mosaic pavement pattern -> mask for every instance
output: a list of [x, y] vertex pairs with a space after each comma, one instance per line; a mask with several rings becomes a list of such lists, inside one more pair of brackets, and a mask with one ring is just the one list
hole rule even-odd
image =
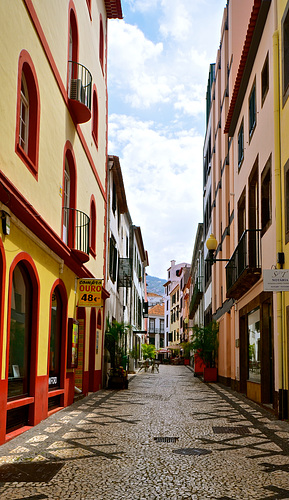
[[263, 409], [240, 395], [218, 384], [203, 384], [186, 366], [172, 366], [160, 365], [160, 373], [141, 372], [131, 379], [128, 390], [114, 391], [102, 391], [92, 394], [50, 417], [37, 426], [0, 447], [0, 499], [11, 500], [71, 499], [76, 500], [118, 500], [172, 499], [215, 500], [289, 499], [289, 424], [277, 420]]

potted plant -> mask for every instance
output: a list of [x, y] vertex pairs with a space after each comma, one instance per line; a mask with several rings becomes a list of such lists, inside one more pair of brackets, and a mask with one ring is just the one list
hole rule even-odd
[[192, 346], [190, 342], [184, 342], [180, 344], [183, 350], [184, 361], [184, 365], [189, 365], [190, 363], [190, 355], [192, 348]]
[[217, 372], [216, 361], [218, 353], [218, 335], [219, 327], [218, 322], [214, 321], [206, 326], [201, 326], [195, 325], [193, 328], [193, 338], [191, 344], [192, 348], [195, 352], [203, 364], [203, 376], [205, 382], [212, 382], [217, 381]]
[[108, 387], [114, 389], [123, 389], [128, 387], [128, 383], [127, 372], [123, 363], [126, 361], [125, 351], [127, 330], [131, 327], [122, 323], [118, 323], [116, 320], [111, 323], [107, 319], [107, 325], [105, 335], [105, 347], [110, 355], [111, 368], [109, 372]]

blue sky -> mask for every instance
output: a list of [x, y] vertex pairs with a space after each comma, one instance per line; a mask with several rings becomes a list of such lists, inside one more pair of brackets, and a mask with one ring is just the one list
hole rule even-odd
[[109, 20], [108, 28], [109, 154], [119, 156], [121, 165], [129, 210], [134, 224], [141, 227], [144, 244], [149, 256], [148, 274], [166, 279], [170, 261], [191, 262], [197, 225], [202, 219], [202, 188], [203, 148], [205, 129], [206, 89], [210, 62], [215, 62], [220, 39], [221, 23], [226, 0], [122, 0], [123, 20]]

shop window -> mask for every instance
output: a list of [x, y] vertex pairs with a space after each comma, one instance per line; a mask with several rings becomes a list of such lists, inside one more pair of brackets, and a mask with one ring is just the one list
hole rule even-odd
[[256, 126], [256, 84], [254, 83], [249, 99], [249, 138], [251, 138]]
[[261, 81], [262, 101], [262, 107], [269, 89], [269, 61], [268, 54], [267, 54], [262, 71], [261, 76]]
[[261, 383], [261, 346], [260, 323], [260, 308], [257, 308], [249, 313], [248, 314], [248, 356], [249, 364], [248, 362], [249, 369], [248, 380], [257, 383]]
[[89, 249], [92, 256], [95, 257], [96, 255], [96, 207], [94, 198], [91, 199], [90, 212], [90, 242]]
[[61, 374], [62, 335], [61, 337], [63, 322], [63, 306], [60, 293], [57, 286], [52, 295], [51, 307], [50, 316], [50, 338], [49, 361], [49, 390], [57, 389], [60, 388]]
[[19, 263], [15, 268], [13, 273], [11, 299], [10, 322], [9, 354], [8, 375], [8, 399], [24, 397], [30, 395], [30, 375], [31, 353], [31, 318], [32, 296], [32, 287], [30, 278], [24, 266]]
[[92, 135], [97, 148], [98, 148], [98, 122], [99, 118], [98, 107], [98, 100], [96, 91], [94, 88], [93, 95], [93, 100], [92, 119]]
[[262, 236], [266, 232], [268, 228], [271, 224], [272, 216], [272, 194], [271, 173], [271, 155], [265, 166], [261, 174], [261, 222]]
[[18, 66], [18, 81], [17, 104], [16, 137], [16, 141], [15, 148], [16, 152], [37, 180], [38, 176], [39, 137], [40, 115], [40, 97], [36, 73], [30, 56], [25, 49], [20, 54]]
[[238, 134], [238, 167], [240, 170], [244, 157], [244, 124], [243, 119]]

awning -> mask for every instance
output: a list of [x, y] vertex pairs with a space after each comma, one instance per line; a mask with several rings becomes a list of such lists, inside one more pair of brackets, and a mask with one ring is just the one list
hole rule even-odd
[[179, 344], [173, 344], [169, 346], [168, 345], [168, 349], [173, 350], [178, 350], [182, 349], [182, 346]]
[[164, 353], [169, 353], [170, 352], [169, 349], [163, 348], [161, 350], [160, 348], [157, 352], [161, 354]]

